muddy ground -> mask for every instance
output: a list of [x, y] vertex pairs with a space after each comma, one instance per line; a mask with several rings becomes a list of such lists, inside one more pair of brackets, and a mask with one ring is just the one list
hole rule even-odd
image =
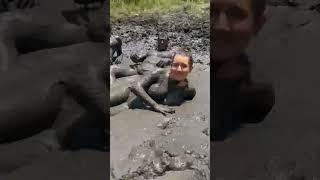
[[114, 35], [119, 35], [123, 40], [123, 57], [118, 57], [124, 63], [128, 63], [130, 54], [136, 52], [144, 52], [155, 48], [157, 33], [168, 33], [170, 40], [170, 45], [173, 49], [178, 46], [187, 46], [191, 48], [194, 55], [195, 63], [193, 71], [190, 76], [190, 82], [196, 87], [197, 93], [195, 97], [192, 101], [186, 103], [179, 107], [175, 107], [176, 113], [166, 117], [158, 113], [152, 111], [136, 109], [132, 110], [126, 110], [114, 116], [110, 117], [111, 122], [111, 144], [110, 151], [111, 179], [148, 179], [169, 180], [167, 179], [182, 180], [192, 179], [205, 180], [210, 179], [209, 164], [209, 154], [210, 144], [209, 135], [210, 105], [210, 84], [209, 37], [209, 18], [208, 13], [202, 17], [198, 17], [181, 11], [174, 14], [158, 16], [136, 17], [120, 21], [114, 21], [112, 24], [112, 30]]
[[319, 116], [319, 62], [320, 58], [319, 47], [320, 33], [319, 35], [320, 26], [319, 1], [302, 1], [304, 0], [289, 1], [273, 0], [267, 12], [268, 22], [259, 36], [253, 43], [249, 51], [254, 64], [254, 68], [256, 77], [262, 77], [274, 82], [276, 90], [276, 104], [272, 111], [262, 123], [258, 124], [249, 124], [245, 125], [235, 133], [224, 141], [214, 143], [214, 170], [216, 175], [216, 179], [225, 180], [245, 180], [249, 179], [260, 180], [269, 180], [273, 179], [277, 180], [316, 179], [320, 178], [320, 159], [319, 129], [320, 125]]

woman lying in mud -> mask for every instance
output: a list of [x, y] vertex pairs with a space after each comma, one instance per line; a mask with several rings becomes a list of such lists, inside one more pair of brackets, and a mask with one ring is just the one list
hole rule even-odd
[[[90, 55], [87, 61], [79, 60], [79, 56], [71, 52], [69, 57], [63, 56], [62, 59], [66, 59], [66, 64], [62, 61], [51, 62], [58, 53], [41, 51], [32, 54], [33, 51], [49, 48], [57, 47], [61, 47], [91, 40], [88, 34], [90, 30], [89, 26], [83, 27], [68, 23], [56, 25], [42, 24], [37, 22], [25, 12], [13, 10], [0, 14], [1, 31], [0, 40], [0, 65], [1, 71], [0, 86], [6, 88], [0, 88], [0, 94], [2, 98], [0, 112], [0, 143], [16, 141], [33, 135], [47, 128], [51, 128], [58, 118], [66, 120], [56, 127], [57, 135], [62, 142], [66, 141], [69, 132], [79, 120], [82, 114], [70, 115], [72, 113], [66, 115], [60, 116], [64, 106], [63, 103], [67, 96], [76, 102], [74, 103], [80, 105], [84, 110], [83, 116], [89, 114], [90, 118], [85, 118], [98, 122], [92, 122], [92, 124], [96, 123], [104, 129], [110, 123], [106, 123], [107, 96], [108, 90], [106, 85], [107, 77], [107, 73], [104, 60], [97, 59], [93, 62]], [[25, 57], [28, 59], [28, 63], [17, 62], [17, 60], [24, 60]], [[30, 53], [28, 58], [25, 56], [18, 57], [17, 56], [25, 53]], [[92, 53], [87, 47], [85, 49], [87, 53]], [[95, 53], [98, 48], [93, 47]], [[38, 57], [47, 57], [42, 59]]]
[[154, 111], [161, 113], [165, 115], [169, 113], [174, 113], [175, 111], [173, 109], [160, 105], [160, 103], [170, 106], [177, 106], [182, 104], [186, 100], [192, 100], [196, 93], [195, 89], [188, 83], [187, 77], [192, 70], [193, 66], [193, 59], [191, 54], [187, 51], [180, 49], [173, 55], [172, 60], [171, 66], [167, 68], [158, 68], [143, 75], [137, 75], [129, 77], [128, 76], [124, 83], [120, 81], [113, 84], [110, 90], [110, 103], [111, 107], [121, 104], [123, 102], [127, 101], [128, 108], [135, 108], [141, 105], [140, 103], [141, 101], [146, 104], [150, 106]]

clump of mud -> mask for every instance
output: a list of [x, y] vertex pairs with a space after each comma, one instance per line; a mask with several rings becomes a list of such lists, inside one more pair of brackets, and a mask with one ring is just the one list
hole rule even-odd
[[[137, 180], [161, 178], [166, 179], [165, 176], [172, 172], [189, 172], [188, 179], [199, 180], [210, 180], [209, 140], [209, 138], [198, 136], [202, 133], [201, 128], [189, 130], [186, 128], [194, 126], [194, 123], [202, 123], [204, 127], [208, 122], [204, 115], [200, 116], [195, 115], [192, 119], [178, 118], [173, 117], [169, 118], [163, 118], [162, 122], [158, 123], [157, 127], [161, 129], [160, 135], [157, 138], [148, 140], [139, 145], [132, 147], [125, 163], [131, 164], [127, 173], [120, 175], [116, 175], [116, 172], [113, 173], [114, 179], [125, 180]], [[199, 142], [195, 141], [191, 143], [186, 141], [194, 141], [196, 137]], [[170, 131], [169, 134], [164, 135], [162, 134]]]

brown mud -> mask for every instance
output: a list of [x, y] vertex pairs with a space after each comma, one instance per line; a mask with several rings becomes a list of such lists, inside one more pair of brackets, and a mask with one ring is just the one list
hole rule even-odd
[[110, 179], [149, 179], [166, 180], [170, 179], [179, 180], [186, 180], [190, 179], [203, 180], [210, 180], [210, 168], [209, 159], [210, 141], [208, 131], [210, 120], [210, 81], [209, 38], [209, 16], [198, 17], [182, 12], [178, 12], [174, 14], [160, 16], [138, 17], [112, 23], [112, 33], [123, 38], [123, 57], [118, 57], [124, 65], [130, 61], [129, 56], [133, 53], [140, 53], [155, 49], [157, 33], [168, 33], [170, 40], [170, 46], [174, 48], [178, 46], [187, 46], [191, 48], [194, 56], [195, 61], [194, 68], [189, 78], [191, 83], [196, 87], [197, 94], [193, 100], [185, 103], [179, 107], [175, 107], [176, 113], [165, 117], [158, 113], [148, 110], [136, 109], [126, 110], [116, 115], [111, 117], [111, 137], [110, 158], [111, 168]]

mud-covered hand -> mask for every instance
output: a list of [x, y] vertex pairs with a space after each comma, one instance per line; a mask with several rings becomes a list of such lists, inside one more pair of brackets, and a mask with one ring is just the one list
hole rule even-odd
[[171, 63], [169, 62], [171, 61], [161, 60], [155, 65], [158, 67], [163, 68], [168, 65]]
[[141, 62], [140, 61], [140, 59], [138, 55], [136, 54], [134, 54], [130, 56], [130, 59], [135, 63]]
[[155, 111], [160, 113], [166, 116], [167, 114], [171, 114], [175, 113], [175, 110], [171, 108], [166, 107], [161, 105], [158, 105], [154, 107], [154, 109]]

